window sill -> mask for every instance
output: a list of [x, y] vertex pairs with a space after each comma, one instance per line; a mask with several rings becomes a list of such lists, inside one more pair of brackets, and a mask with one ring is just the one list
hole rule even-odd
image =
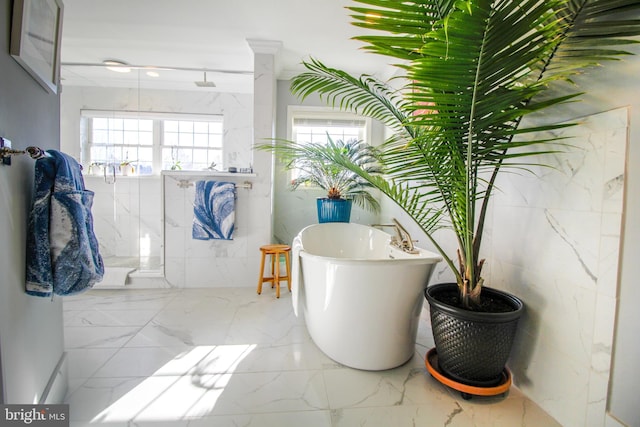
[[195, 170], [188, 170], [174, 171], [166, 170], [161, 172], [161, 176], [182, 177], [188, 177], [211, 176], [240, 177], [255, 177], [258, 176], [254, 173], [234, 173], [222, 171], [203, 170], [199, 171]]

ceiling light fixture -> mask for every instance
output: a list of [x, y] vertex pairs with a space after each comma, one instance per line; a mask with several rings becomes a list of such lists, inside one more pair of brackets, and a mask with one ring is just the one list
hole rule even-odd
[[156, 78], [160, 76], [160, 74], [158, 72], [154, 71], [147, 71], [146, 74], [147, 76]]
[[112, 59], [108, 60], [104, 60], [103, 63], [106, 67], [108, 70], [121, 73], [128, 73], [132, 70], [131, 69], [125, 62], [117, 60], [113, 60]]

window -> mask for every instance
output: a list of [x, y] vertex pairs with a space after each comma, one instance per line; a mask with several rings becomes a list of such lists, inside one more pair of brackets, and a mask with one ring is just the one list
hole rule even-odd
[[[317, 143], [326, 143], [328, 134], [334, 141], [339, 140], [348, 141], [354, 139], [361, 141], [367, 141], [370, 134], [370, 120], [354, 114], [339, 112], [322, 108], [296, 107], [289, 107], [289, 139], [301, 144], [310, 142]], [[295, 179], [298, 175], [298, 171], [292, 169], [291, 174], [291, 179]]]
[[223, 129], [221, 121], [165, 120], [163, 124], [162, 153], [162, 159], [163, 169], [169, 169], [177, 160], [185, 169], [204, 169], [214, 164], [219, 166], [223, 164], [222, 153], [222, 141]]
[[159, 114], [117, 112], [83, 111], [82, 116], [86, 124], [86, 130], [83, 145], [83, 163], [116, 166], [128, 161], [134, 165], [139, 175], [149, 175], [164, 170], [176, 169], [195, 170], [205, 169], [215, 163], [218, 169], [223, 168], [223, 127], [222, 116], [214, 116]]

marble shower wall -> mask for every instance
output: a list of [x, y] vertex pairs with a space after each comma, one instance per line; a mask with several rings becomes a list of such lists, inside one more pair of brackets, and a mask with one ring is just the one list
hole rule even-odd
[[[264, 221], [267, 214], [259, 206], [270, 201], [270, 194], [258, 191], [256, 185], [257, 175], [204, 173], [199, 175], [194, 172], [172, 172], [166, 170], [163, 174], [164, 196], [165, 273], [166, 280], [171, 286], [181, 288], [201, 288], [239, 286], [251, 286], [256, 282], [259, 268], [259, 246], [267, 243], [260, 229], [254, 225]], [[237, 195], [235, 214], [235, 227], [232, 240], [197, 240], [192, 238], [193, 208], [195, 193], [194, 183], [199, 180], [212, 180], [234, 182], [241, 185], [246, 182], [252, 182], [253, 189], [236, 188]]]
[[116, 177], [116, 182], [112, 184], [107, 184], [103, 177], [85, 176], [85, 186], [95, 192], [94, 203], [92, 211], [94, 218], [94, 229], [99, 241], [101, 254], [105, 259], [108, 266], [110, 257], [135, 257], [144, 256], [161, 258], [162, 243], [161, 224], [161, 182], [160, 177]]
[[[160, 112], [195, 114], [223, 114], [224, 134], [224, 167], [235, 166], [240, 168], [249, 167], [253, 160], [252, 146], [253, 112], [253, 94], [240, 94], [205, 91], [178, 91], [65, 86], [61, 99], [61, 150], [81, 160], [80, 148], [81, 110]], [[150, 257], [162, 257], [162, 183], [160, 175], [148, 177], [125, 177], [117, 176], [115, 184], [106, 184], [103, 178], [86, 175], [85, 180], [87, 188], [96, 193], [93, 211], [96, 234], [98, 238], [102, 255], [107, 259], [111, 257], [137, 257], [148, 252]]]
[[564, 426], [604, 426], [615, 317], [626, 151], [628, 135], [628, 110], [623, 108], [580, 119], [580, 126], [558, 132], [562, 136], [576, 136], [567, 140], [566, 153], [545, 155], [542, 162], [552, 167], [548, 168], [532, 168], [532, 173], [503, 173], [493, 202], [491, 227], [484, 245], [491, 270], [486, 272], [490, 285], [511, 292], [523, 299], [527, 308], [510, 364], [517, 386]]

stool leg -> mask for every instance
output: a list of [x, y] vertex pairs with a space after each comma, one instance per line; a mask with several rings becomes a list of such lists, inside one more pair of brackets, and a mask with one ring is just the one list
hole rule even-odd
[[264, 274], [265, 260], [265, 253], [261, 251], [261, 262], [259, 276], [257, 291], [257, 294], [261, 295]]
[[[272, 279], [276, 276], [274, 276], [275, 270], [275, 260], [277, 257], [277, 255], [273, 253], [270, 255], [271, 265], [271, 275]], [[271, 288], [273, 288], [275, 284], [275, 283], [276, 282], [272, 281]]]
[[291, 272], [290, 255], [288, 251], [284, 253], [285, 257], [285, 262], [287, 274], [287, 278], [288, 290], [291, 291]]
[[274, 279], [274, 283], [276, 287], [276, 297], [280, 299], [280, 254], [278, 253], [273, 256], [276, 260], [275, 271]]

